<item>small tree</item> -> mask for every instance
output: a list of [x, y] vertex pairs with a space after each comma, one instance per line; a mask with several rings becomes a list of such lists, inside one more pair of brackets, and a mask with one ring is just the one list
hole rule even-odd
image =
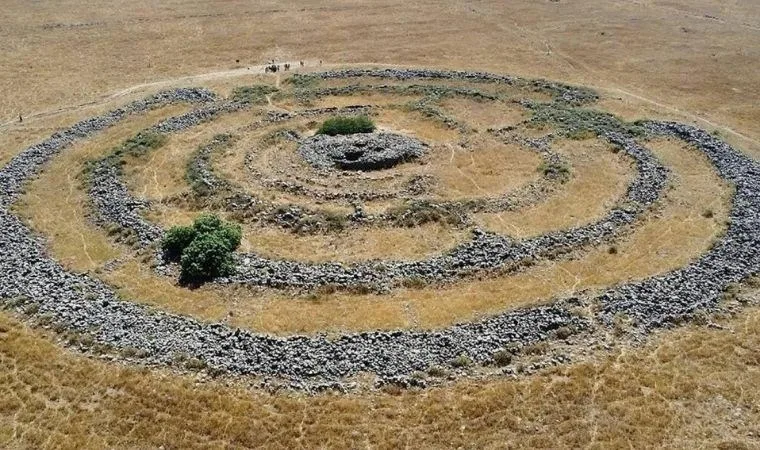
[[163, 240], [162, 246], [164, 258], [171, 261], [179, 260], [183, 251], [193, 240], [196, 236], [196, 232], [194, 228], [189, 226], [175, 226], [169, 230]]
[[183, 252], [180, 260], [181, 270], [181, 280], [188, 282], [197, 282], [212, 279], [216, 277], [231, 275], [234, 271], [234, 264], [233, 251], [225, 234], [220, 230], [216, 232], [200, 235], [193, 240]]
[[211, 214], [202, 214], [196, 218], [192, 226], [195, 232], [200, 235], [201, 234], [211, 233], [216, 231], [220, 229], [225, 225], [222, 219], [215, 215]]
[[220, 276], [226, 276], [234, 273], [234, 261], [233, 252], [239, 247], [242, 237], [242, 231], [239, 225], [227, 222], [212, 214], [203, 214], [196, 219], [192, 226], [179, 226], [171, 228], [162, 242], [162, 249], [166, 260], [179, 260], [181, 268], [180, 281], [194, 283], [201, 282]]

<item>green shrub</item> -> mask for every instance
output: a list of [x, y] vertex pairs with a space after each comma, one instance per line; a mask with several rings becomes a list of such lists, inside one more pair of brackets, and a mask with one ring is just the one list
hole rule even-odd
[[234, 273], [234, 264], [233, 251], [226, 237], [221, 230], [216, 232], [199, 235], [185, 248], [180, 259], [181, 271], [181, 280], [187, 282], [199, 282]]
[[193, 227], [185, 226], [175, 226], [168, 231], [162, 242], [162, 247], [165, 258], [169, 260], [178, 260], [185, 248], [192, 242], [196, 235], [196, 233]]
[[331, 136], [340, 135], [345, 135], [359, 133], [369, 133], [375, 130], [376, 127], [374, 123], [369, 117], [365, 116], [339, 117], [341, 116], [326, 119], [318, 130], [316, 134], [326, 134]]
[[166, 142], [167, 138], [164, 134], [150, 131], [143, 131], [125, 141], [115, 152], [118, 155], [128, 155], [138, 157], [145, 154], [150, 150], [161, 147]]
[[231, 275], [234, 271], [234, 262], [233, 252], [239, 247], [242, 237], [242, 231], [239, 225], [227, 222], [212, 214], [203, 214], [196, 219], [192, 226], [179, 226], [171, 228], [162, 242], [162, 249], [166, 260], [175, 260], [179, 259], [181, 270], [180, 278], [182, 282], [191, 283], [198, 283], [220, 276]]
[[200, 234], [204, 234], [211, 233], [222, 228], [223, 227], [223, 223], [222, 219], [215, 215], [206, 213], [207, 214], [202, 214], [198, 217], [195, 220], [192, 227], [196, 233]]
[[238, 248], [241, 242], [242, 236], [242, 231], [239, 225], [233, 224], [225, 223], [223, 227], [215, 232], [213, 234], [223, 241], [226, 246], [232, 251]]

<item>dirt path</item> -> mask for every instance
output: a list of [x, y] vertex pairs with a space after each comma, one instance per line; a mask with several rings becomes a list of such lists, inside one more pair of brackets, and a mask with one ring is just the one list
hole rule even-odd
[[[190, 84], [205, 81], [215, 80], [227, 78], [232, 78], [249, 74], [259, 74], [264, 72], [264, 68], [270, 64], [263, 64], [242, 68], [211, 72], [174, 78], [169, 78], [157, 81], [137, 84], [110, 94], [102, 96], [97, 100], [70, 106], [48, 110], [39, 111], [27, 114], [24, 118], [25, 123], [31, 121], [48, 117], [65, 112], [74, 111], [78, 109], [103, 105], [119, 98], [124, 97], [141, 90], [155, 88], [169, 87], [178, 84], [186, 83]], [[16, 119], [12, 119], [8, 121], [0, 124], [0, 129], [6, 128], [14, 124], [18, 123]], [[286, 64], [297, 65], [298, 61], [286, 61], [279, 64]], [[276, 74], [276, 85], [279, 86], [280, 80], [280, 75]]]

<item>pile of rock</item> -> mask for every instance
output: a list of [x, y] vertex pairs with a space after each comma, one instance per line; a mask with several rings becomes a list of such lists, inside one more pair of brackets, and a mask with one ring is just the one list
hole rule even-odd
[[388, 132], [358, 134], [330, 136], [320, 134], [304, 139], [299, 146], [298, 151], [305, 161], [317, 169], [327, 170], [332, 169], [359, 171], [370, 171], [387, 169], [402, 163], [412, 161], [423, 156], [427, 150], [427, 145], [412, 137]]
[[644, 148], [626, 136], [610, 135], [606, 138], [636, 160], [638, 175], [628, 188], [625, 198], [603, 218], [593, 223], [572, 229], [559, 231], [520, 241], [490, 233], [476, 232], [471, 241], [461, 244], [442, 255], [416, 261], [370, 261], [348, 265], [333, 263], [310, 263], [294, 261], [278, 261], [251, 254], [241, 255], [237, 274], [220, 282], [242, 283], [281, 288], [285, 287], [310, 288], [326, 284], [349, 287], [364, 285], [380, 290], [387, 290], [408, 280], [439, 283], [452, 281], [484, 271], [503, 270], [518, 267], [526, 262], [544, 258], [554, 258], [586, 246], [597, 245], [615, 237], [627, 226], [631, 224], [658, 199], [667, 181], [667, 170]]
[[388, 68], [386, 69], [347, 69], [314, 73], [309, 75], [324, 79], [346, 79], [368, 77], [402, 80], [427, 79], [448, 80], [455, 80], [496, 83], [504, 84], [533, 89], [551, 94], [557, 99], [572, 104], [585, 104], [594, 102], [600, 97], [591, 89], [538, 79], [529, 80], [518, 77], [481, 72], [463, 71], [448, 71], [428, 69], [406, 69]]

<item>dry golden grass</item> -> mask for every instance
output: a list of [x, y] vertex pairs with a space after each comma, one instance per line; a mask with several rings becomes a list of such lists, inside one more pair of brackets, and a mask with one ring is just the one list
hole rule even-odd
[[257, 119], [256, 114], [250, 111], [242, 111], [237, 113], [226, 114], [211, 122], [194, 127], [189, 130], [170, 135], [166, 144], [159, 149], [140, 157], [125, 157], [124, 178], [132, 191], [142, 197], [159, 200], [174, 196], [188, 190], [188, 186], [185, 176], [190, 156], [197, 150], [199, 146], [208, 143], [216, 134], [229, 133], [240, 127]]
[[377, 393], [307, 397], [284, 394], [273, 395], [218, 383], [198, 384], [193, 377], [110, 364], [70, 354], [4, 314], [0, 316], [0, 412], [0, 446], [7, 448], [102, 448], [106, 447], [163, 448], [353, 448], [446, 447], [477, 448], [659, 448], [757, 448], [760, 444], [760, 390], [760, 313], [755, 308], [736, 320], [724, 321], [722, 330], [691, 326], [659, 334], [641, 349], [621, 348], [598, 358], [515, 380], [465, 381], [446, 387], [393, 395]]
[[499, 102], [478, 101], [467, 98], [452, 98], [441, 101], [441, 108], [457, 120], [469, 124], [478, 129], [485, 130], [489, 128], [494, 129], [498, 129], [510, 126], [516, 125], [528, 118], [528, 114], [521, 108], [516, 107], [514, 104]]
[[87, 196], [83, 189], [81, 175], [85, 161], [102, 156], [104, 149], [110, 149], [159, 120], [186, 110], [184, 106], [171, 106], [156, 110], [141, 116], [127, 119], [88, 141], [74, 144], [46, 166], [43, 178], [30, 182], [27, 192], [16, 206], [22, 217], [26, 218], [31, 227], [47, 237], [51, 251], [58, 256], [64, 265], [78, 271], [87, 271], [96, 269], [108, 261], [119, 256], [122, 252], [99, 228], [89, 223], [84, 214], [87, 209]]
[[[430, 223], [416, 228], [390, 228], [380, 227], [350, 228], [339, 233], [332, 233], [309, 235], [301, 235], [277, 228], [243, 225], [243, 237], [239, 251], [250, 252], [266, 257], [317, 262], [328, 261], [351, 262], [376, 258], [381, 259], [416, 259], [439, 253], [469, 239], [469, 232], [434, 223]], [[151, 214], [150, 218], [166, 227], [189, 224], [202, 212], [182, 210], [177, 208], [161, 208]]]
[[30, 146], [48, 138], [56, 132], [66, 128], [81, 120], [97, 115], [123, 103], [123, 101], [94, 105], [89, 107], [73, 108], [73, 110], [65, 110], [46, 116], [44, 121], [26, 117], [23, 122], [12, 121], [11, 123], [0, 126], [0, 166], [4, 166], [12, 157]]
[[[438, 327], [575, 292], [581, 289], [602, 287], [629, 279], [640, 278], [680, 267], [709, 248], [713, 240], [723, 230], [729, 207], [730, 188], [722, 183], [705, 157], [694, 150], [668, 141], [655, 141], [650, 146], [678, 178], [660, 213], [647, 219], [645, 223], [617, 245], [617, 254], [609, 255], [606, 247], [592, 250], [577, 260], [543, 263], [515, 275], [491, 279], [466, 281], [448, 287], [402, 290], [382, 296], [339, 293], [317, 299], [293, 298], [287, 293], [230, 288], [206, 287], [192, 291], [175, 286], [172, 280], [155, 275], [150, 268], [127, 255], [124, 264], [115, 270], [98, 275], [118, 287], [119, 291], [128, 298], [208, 320], [227, 320], [234, 325], [274, 333], [309, 333], [327, 329], [331, 331], [405, 327]], [[77, 180], [67, 176], [77, 164], [75, 151], [62, 155], [31, 185], [24, 199], [39, 199], [20, 208], [36, 229], [50, 237], [52, 253], [74, 270], [92, 270], [89, 253], [92, 242], [108, 242], [105, 233], [83, 222], [86, 193], [80, 190]], [[59, 212], [55, 200], [62, 189], [71, 193], [65, 208], [72, 226], [67, 228], [58, 227]], [[586, 202], [583, 196], [568, 199], [566, 214], [574, 212], [573, 202]], [[388, 247], [387, 242], [379, 241], [373, 255]], [[84, 241], [79, 237], [83, 229], [92, 234]], [[702, 216], [707, 208], [713, 209], [713, 218]], [[85, 148], [98, 152], [97, 147], [88, 144]], [[187, 224], [192, 217], [183, 220], [175, 219]], [[357, 239], [355, 249], [361, 245]]]
[[452, 229], [446, 226], [433, 223], [410, 229], [402, 228], [363, 228], [346, 232], [323, 235], [300, 236], [283, 230], [267, 228], [263, 229], [244, 228], [244, 239], [240, 249], [268, 257], [320, 262], [325, 261], [337, 261], [341, 262], [364, 261], [368, 259], [417, 259], [437, 254], [464, 241], [469, 237], [465, 231]]
[[540, 175], [537, 170], [541, 162], [540, 157], [535, 153], [515, 144], [505, 144], [490, 136], [481, 134], [471, 139], [466, 148], [452, 143], [435, 149], [425, 167], [427, 172], [436, 177], [437, 183], [433, 194], [439, 198], [452, 200], [496, 196], [510, 192], [537, 179]]
[[[367, 105], [384, 106], [403, 105], [420, 99], [420, 96], [391, 94], [386, 94], [374, 92], [369, 92], [365, 94], [334, 96], [326, 96], [310, 101], [308, 107], [312, 108], [343, 107], [357, 105]], [[275, 101], [273, 105], [288, 110], [296, 110], [303, 109], [305, 106], [289, 99], [279, 101]], [[353, 78], [351, 82], [357, 82]]]
[[443, 124], [425, 117], [423, 114], [415, 111], [407, 112], [395, 110], [385, 109], [378, 112], [377, 117], [372, 119], [376, 121], [379, 129], [393, 130], [395, 132], [410, 134], [428, 143], [439, 143], [456, 141], [459, 137], [459, 131], [447, 127]]
[[[59, 125], [70, 123], [115, 100], [111, 94], [139, 83], [153, 83], [191, 74], [241, 68], [270, 59], [305, 59], [310, 71], [319, 63], [381, 63], [485, 70], [557, 79], [598, 87], [606, 96], [599, 107], [627, 117], [667, 117], [718, 130], [729, 142], [760, 158], [760, 70], [760, 8], [756, 2], [579, 0], [571, 2], [485, 0], [477, 3], [405, 2], [302, 1], [296, 5], [268, 2], [202, 2], [195, 0], [97, 2], [90, 0], [37, 1], [7, 0], [0, 16], [0, 118], [0, 149], [0, 162], [48, 133], [64, 108], [98, 102], [75, 112]], [[728, 324], [728, 330], [681, 328], [662, 334], [640, 350], [615, 352], [612, 356], [517, 381], [475, 382], [394, 397], [377, 394], [336, 397], [271, 396], [215, 384], [197, 386], [191, 379], [104, 364], [68, 354], [12, 320], [0, 319], [0, 448], [202, 447], [419, 447], [760, 448], [758, 406], [760, 313], [752, 309]], [[697, 254], [719, 228], [726, 189], [715, 194], [699, 169], [681, 179], [704, 191], [685, 198], [690, 209], [670, 209], [670, 221], [650, 220], [645, 236], [610, 259], [600, 283], [631, 273], [664, 270]], [[267, 322], [275, 315], [257, 317], [260, 329], [295, 330], [297, 322], [314, 331], [320, 326], [359, 329], [368, 323], [359, 316], [371, 306], [379, 328], [406, 323], [398, 302], [325, 299], [317, 306], [283, 299], [281, 312], [298, 312], [292, 322]], [[185, 310], [218, 308], [220, 318], [230, 304], [257, 306], [248, 294], [185, 292], [153, 277], [146, 268], [131, 260], [116, 276], [152, 295], [154, 305], [186, 300]], [[67, 254], [55, 252], [72, 266], [91, 267], [80, 247]], [[576, 277], [547, 272], [542, 284], [575, 285]], [[181, 82], [225, 85], [225, 73]], [[699, 210], [717, 200], [716, 221], [700, 220]], [[496, 288], [480, 293], [482, 297], [500, 298], [507, 292]], [[57, 238], [76, 243], [79, 236], [71, 229]], [[154, 84], [129, 92], [138, 96], [159, 86]], [[14, 123], [19, 111], [26, 117], [21, 130]], [[618, 269], [611, 262], [630, 254]]]
[[559, 191], [544, 201], [529, 209], [498, 213], [481, 213], [476, 215], [476, 220], [486, 229], [520, 238], [525, 238], [556, 230], [579, 226], [599, 218], [623, 196], [635, 172], [630, 163], [624, 156], [612, 153], [610, 145], [595, 139], [581, 141], [563, 140], [555, 143], [553, 150], [566, 157], [571, 166], [571, 178]]
[[[439, 198], [450, 199], [498, 195], [507, 192], [538, 178], [539, 157], [535, 153], [513, 144], [503, 144], [490, 136], [482, 134], [471, 137], [465, 149], [452, 142], [441, 143], [440, 138], [449, 137], [449, 130], [430, 124], [425, 120], [408, 120], [412, 134], [425, 134], [428, 139], [437, 139], [425, 166], [406, 165], [401, 172], [432, 174], [439, 181], [435, 194]], [[373, 258], [407, 259], [424, 257], [452, 247], [466, 238], [464, 231], [447, 229], [437, 225], [430, 225], [415, 229], [352, 229], [339, 235], [313, 236], [295, 236], [288, 232], [252, 226], [244, 227], [243, 250], [256, 252], [265, 256], [316, 261], [336, 260], [351, 261]], [[185, 174], [186, 167], [199, 142], [207, 142], [216, 134], [240, 129], [251, 120], [252, 112], [240, 112], [171, 136], [168, 143], [159, 149], [137, 158], [128, 158], [124, 176], [130, 188], [141, 196], [160, 201], [188, 190]], [[272, 126], [252, 131], [242, 131], [242, 137], [231, 149], [213, 156], [212, 164], [222, 177], [242, 187], [248, 192], [280, 203], [291, 202], [298, 205], [323, 208], [345, 215], [351, 209], [332, 204], [315, 205], [313, 200], [250, 185], [255, 183], [245, 165], [245, 154], [253, 148], [257, 148], [256, 156], [257, 168], [264, 173], [289, 174], [294, 172], [293, 166], [305, 166], [292, 147], [259, 148], [261, 138], [271, 132]], [[167, 227], [191, 222], [200, 213], [174, 204], [156, 204], [148, 214], [150, 219]], [[365, 184], [387, 188], [399, 183], [386, 175], [368, 173], [365, 180], [327, 179], [343, 190]], [[398, 202], [372, 202], [370, 208], [387, 207]], [[594, 171], [587, 171], [579, 176], [595, 176]], [[572, 197], [572, 192], [562, 198], [563, 203]], [[303, 120], [295, 124], [296, 128], [304, 126]], [[485, 104], [478, 107], [488, 108], [491, 104]]]
[[[441, 5], [437, 1], [411, 4], [377, 2], [358, 11], [355, 3], [342, 1], [326, 7], [311, 0], [294, 6], [230, 3], [212, 6], [204, 2], [172, 0], [158, 8], [146, 0], [132, 2], [115, 17], [112, 6], [95, 2], [29, 3], [13, 0], [6, 4], [1, 37], [10, 45], [0, 57], [3, 68], [0, 115], [12, 119], [17, 113], [57, 108], [140, 83], [207, 71], [229, 69], [263, 62], [272, 57], [283, 59], [305, 59], [310, 69], [317, 66], [316, 61], [399, 63], [454, 68], [474, 68], [553, 78], [617, 89], [636, 95], [646, 96], [740, 131], [756, 141], [760, 138], [757, 116], [756, 70], [760, 13], [752, 3], [726, 6], [713, 0], [694, 2], [653, 2], [645, 3], [582, 0], [574, 3], [485, 1], [477, 5]], [[681, 67], [699, 67], [685, 81]], [[46, 23], [64, 26], [45, 28]]]
[[[309, 168], [296, 153], [293, 145], [284, 144], [261, 149], [261, 139], [282, 125], [274, 125], [252, 130], [241, 129], [241, 120], [253, 114], [240, 112], [171, 137], [167, 145], [143, 157], [129, 159], [125, 175], [129, 186], [140, 195], [156, 200], [164, 199], [188, 190], [184, 174], [188, 161], [200, 142], [208, 141], [213, 135], [222, 132], [240, 133], [240, 140], [228, 151], [213, 155], [212, 164], [222, 178], [228, 179], [248, 192], [279, 203], [289, 203], [309, 207], [314, 207], [314, 200], [258, 186], [245, 165], [245, 156], [252, 148], [256, 150], [255, 165], [264, 175], [286, 180], [295, 172], [309, 172]], [[539, 163], [538, 157], [533, 153], [513, 145], [505, 145], [488, 136], [477, 137], [471, 141], [472, 152], [448, 146], [459, 137], [458, 133], [415, 113], [409, 114], [397, 111], [383, 111], [378, 120], [378, 128], [410, 133], [433, 145], [431, 162], [424, 167], [414, 164], [407, 164], [397, 169], [396, 174], [409, 175], [429, 172], [440, 177], [441, 185], [438, 194], [445, 198], [452, 194], [480, 195], [504, 192], [537, 177], [535, 170]], [[319, 180], [331, 190], [364, 189], [371, 188], [381, 190], [401, 189], [406, 178], [368, 173], [359, 178], [331, 177]], [[295, 120], [287, 125], [305, 134], [314, 133], [314, 127], [308, 128], [310, 120]], [[157, 217], [178, 215], [173, 206], [162, 205], [155, 213]], [[334, 204], [326, 204], [319, 207], [344, 212], [352, 209]], [[368, 207], [388, 207], [388, 202], [376, 202]], [[473, 178], [479, 178], [482, 185], [472, 183]], [[396, 102], [398, 96], [389, 96]], [[505, 172], [497, 174], [497, 168]]]

